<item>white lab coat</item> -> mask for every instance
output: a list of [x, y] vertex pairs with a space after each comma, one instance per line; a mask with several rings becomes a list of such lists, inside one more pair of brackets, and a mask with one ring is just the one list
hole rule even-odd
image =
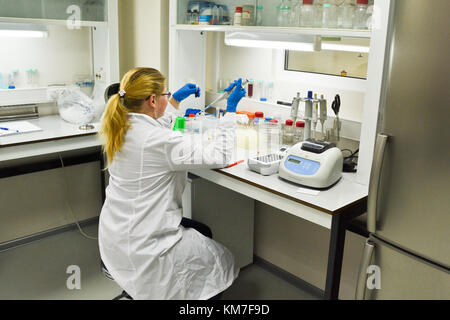
[[191, 139], [187, 136], [171, 130], [177, 110], [168, 104], [165, 115], [157, 120], [143, 114], [129, 114], [131, 127], [126, 134], [122, 152], [117, 152], [109, 170], [110, 178], [106, 193], [106, 199], [101, 212], [99, 226], [99, 245], [101, 258], [116, 282], [134, 299], [209, 299], [229, 287], [238, 276], [239, 271], [234, 262], [234, 258], [230, 251], [222, 245], [192, 229], [186, 229], [179, 225], [182, 218], [182, 195], [187, 179], [187, 169], [192, 168], [216, 168], [223, 167], [231, 162], [235, 136], [235, 114], [227, 114], [221, 121], [213, 142], [206, 144]]

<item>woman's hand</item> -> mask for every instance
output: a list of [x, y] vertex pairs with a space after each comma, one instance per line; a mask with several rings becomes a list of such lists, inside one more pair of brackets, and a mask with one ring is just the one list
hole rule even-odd
[[246, 94], [246, 90], [242, 88], [242, 80], [240, 77], [240, 79], [236, 81], [225, 90], [225, 91], [229, 91], [233, 89], [234, 86], [235, 88], [233, 92], [232, 92], [227, 101], [227, 112], [236, 112], [237, 106], [240, 101]]
[[191, 95], [195, 93], [196, 97], [200, 97], [200, 88], [195, 85], [196, 84], [188, 83], [176, 92], [173, 94], [173, 98], [177, 101], [180, 102], [182, 101]]

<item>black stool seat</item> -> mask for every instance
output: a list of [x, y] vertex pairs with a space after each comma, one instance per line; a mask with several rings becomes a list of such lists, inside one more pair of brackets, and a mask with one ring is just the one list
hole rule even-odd
[[[111, 275], [102, 260], [101, 262], [101, 270], [104, 275], [111, 280], [115, 281]], [[124, 289], [121, 294], [111, 300], [119, 300], [123, 298], [130, 299], [128, 300], [133, 300], [133, 299]]]

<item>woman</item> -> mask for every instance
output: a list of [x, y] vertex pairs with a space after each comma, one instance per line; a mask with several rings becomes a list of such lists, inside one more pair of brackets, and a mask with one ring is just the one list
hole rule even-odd
[[101, 135], [104, 140], [104, 150], [107, 156], [110, 178], [105, 200], [100, 217], [99, 230], [99, 243], [101, 258], [116, 282], [134, 299], [210, 299], [229, 287], [238, 275], [239, 271], [235, 265], [233, 256], [225, 247], [195, 230], [182, 225], [182, 195], [186, 182], [188, 168], [220, 168], [230, 163], [234, 144], [236, 106], [245, 93], [240, 80], [233, 83], [227, 90], [235, 89], [228, 98], [227, 114], [221, 119], [212, 141], [206, 144], [172, 130], [180, 102], [196, 92], [196, 85], [187, 84], [172, 96], [166, 89], [164, 76], [157, 70], [149, 68], [137, 68], [128, 72], [121, 81], [119, 92], [109, 99], [101, 124]]

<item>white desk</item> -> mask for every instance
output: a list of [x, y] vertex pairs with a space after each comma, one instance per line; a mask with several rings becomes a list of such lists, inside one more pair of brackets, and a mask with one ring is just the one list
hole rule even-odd
[[[343, 178], [334, 186], [316, 196], [309, 195], [297, 192], [298, 186], [280, 179], [277, 174], [270, 176], [262, 176], [249, 170], [244, 162], [234, 167], [228, 169], [212, 170], [190, 170], [195, 175], [282, 210], [331, 230], [325, 295], [325, 299], [337, 299], [338, 297], [346, 228], [351, 220], [366, 211], [368, 191], [366, 187], [353, 182], [354, 174], [344, 174]], [[14, 135], [0, 138], [0, 163], [24, 158], [40, 156], [69, 151], [85, 149], [102, 146], [97, 136], [98, 124], [91, 130], [86, 131], [80, 130], [78, 125], [73, 125], [63, 121], [59, 116], [49, 116], [29, 121], [42, 128], [43, 132], [38, 132]], [[103, 157], [99, 151], [95, 157], [82, 160], [86, 162], [100, 159], [103, 168]], [[99, 170], [101, 175], [104, 200], [104, 170]], [[7, 177], [9, 173], [3, 174], [0, 165], [0, 177]], [[33, 170], [40, 170], [39, 166], [33, 165]], [[49, 169], [47, 164], [42, 170]]]
[[331, 230], [325, 292], [324, 299], [338, 299], [346, 230], [352, 220], [366, 211], [367, 203], [368, 187], [359, 184], [354, 181], [355, 173], [344, 173], [342, 179], [330, 189], [321, 192], [315, 196], [298, 192], [299, 186], [281, 179], [278, 175], [264, 176], [249, 170], [245, 162], [231, 168], [214, 170], [190, 170], [190, 173], [269, 205]]
[[[80, 130], [78, 125], [71, 124], [61, 119], [59, 115], [39, 117], [38, 119], [26, 120], [44, 130], [42, 131], [17, 134], [8, 136], [0, 137], [0, 178], [15, 176], [28, 173], [42, 171], [61, 167], [61, 163], [56, 157], [52, 157], [53, 154], [66, 153], [71, 156], [64, 156], [65, 165], [73, 165], [95, 161], [99, 161], [102, 169], [104, 166], [104, 158], [100, 149], [101, 143], [97, 136], [99, 124], [94, 124], [94, 129], [90, 130]], [[104, 200], [104, 171], [100, 169], [100, 176], [103, 189], [102, 194]], [[29, 158], [33, 158], [32, 164], [27, 162]]]
[[99, 124], [94, 124], [94, 130], [80, 130], [78, 125], [74, 125], [64, 121], [56, 114], [51, 116], [46, 116], [36, 119], [26, 120], [44, 130], [42, 131], [18, 134], [2, 137], [0, 137], [0, 161], [5, 161], [31, 157], [55, 153], [101, 146], [101, 143], [97, 137]]

